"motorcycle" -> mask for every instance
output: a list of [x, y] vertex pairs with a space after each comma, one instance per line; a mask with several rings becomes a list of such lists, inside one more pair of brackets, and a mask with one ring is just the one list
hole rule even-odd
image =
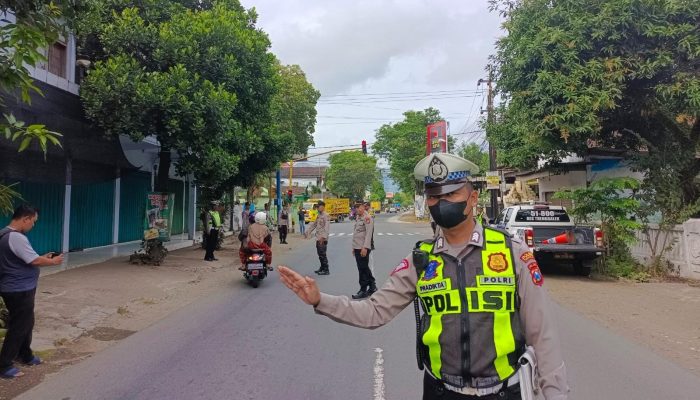
[[261, 249], [248, 249], [245, 264], [244, 277], [253, 288], [257, 288], [261, 280], [263, 280], [267, 275], [268, 268], [266, 264], [264, 251]]

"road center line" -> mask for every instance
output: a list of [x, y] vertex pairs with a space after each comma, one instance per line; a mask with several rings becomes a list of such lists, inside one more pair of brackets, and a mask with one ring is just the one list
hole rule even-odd
[[376, 358], [375, 356], [374, 371], [374, 400], [385, 400], [384, 369], [383, 365], [384, 363], [383, 354], [382, 356], [383, 350], [380, 348], [375, 348]]

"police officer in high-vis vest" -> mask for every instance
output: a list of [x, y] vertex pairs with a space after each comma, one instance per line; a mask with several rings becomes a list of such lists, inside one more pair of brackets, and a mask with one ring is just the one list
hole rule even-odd
[[208, 233], [206, 245], [205, 261], [214, 261], [218, 260], [214, 257], [214, 252], [217, 246], [218, 242], [219, 231], [222, 225], [220, 212], [224, 209], [217, 200], [216, 202], [212, 202], [213, 209], [209, 211], [207, 220], [208, 229], [204, 228]]
[[[420, 161], [415, 168], [415, 177], [424, 182], [427, 205], [439, 228], [433, 240], [419, 242], [410, 254], [397, 265], [382, 288], [363, 301], [352, 301], [347, 297], [321, 293], [312, 278], [302, 276], [287, 267], [279, 268], [282, 281], [317, 312], [349, 325], [365, 328], [375, 328], [386, 324], [413, 301], [419, 321], [418, 350], [419, 367], [424, 370], [423, 399], [531, 399], [532, 391], [520, 394], [521, 389], [534, 386], [522, 373], [537, 365], [535, 380], [546, 400], [566, 400], [569, 390], [556, 326], [541, 272], [530, 250], [520, 240], [510, 237], [507, 233], [477, 224], [472, 213], [478, 201], [478, 193], [469, 181], [469, 176], [479, 170], [476, 165], [460, 157], [449, 154], [432, 154]], [[519, 360], [530, 360], [523, 368]]]

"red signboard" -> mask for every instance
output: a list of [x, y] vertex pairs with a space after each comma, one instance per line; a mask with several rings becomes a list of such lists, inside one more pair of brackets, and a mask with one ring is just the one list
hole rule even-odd
[[427, 126], [426, 131], [427, 135], [426, 146], [426, 153], [427, 155], [435, 153], [447, 153], [447, 121], [440, 121], [433, 124]]

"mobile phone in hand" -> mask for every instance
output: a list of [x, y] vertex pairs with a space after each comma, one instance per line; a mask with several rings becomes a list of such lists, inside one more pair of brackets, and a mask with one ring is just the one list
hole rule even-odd
[[63, 253], [57, 252], [50, 252], [49, 254], [49, 258], [53, 258], [61, 255]]

